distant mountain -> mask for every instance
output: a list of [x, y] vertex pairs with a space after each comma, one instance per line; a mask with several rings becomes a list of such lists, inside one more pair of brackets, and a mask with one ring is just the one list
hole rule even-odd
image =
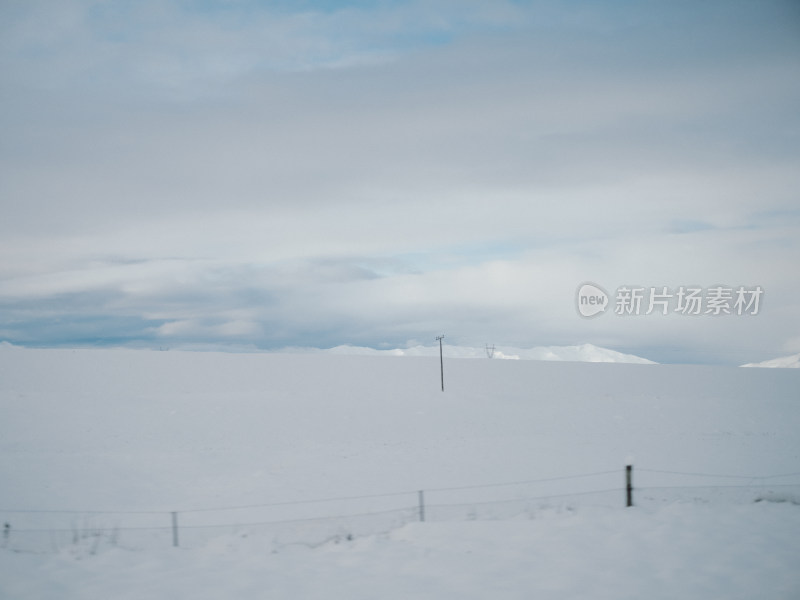
[[[573, 346], [559, 346], [537, 347], [527, 349], [505, 346], [497, 346], [493, 349], [447, 345], [443, 346], [444, 356], [452, 358], [488, 358], [490, 353], [494, 359], [594, 362], [632, 363], [645, 364], [656, 364], [647, 359], [588, 344]], [[398, 356], [439, 356], [439, 346], [415, 346], [410, 348], [381, 350], [365, 347], [342, 345], [322, 351], [337, 354], [379, 355]]]
[[777, 358], [757, 363], [749, 363], [740, 366], [744, 367], [778, 368], [800, 368], [800, 352], [798, 354]]
[[[586, 343], [572, 346], [543, 346], [531, 348], [520, 348], [508, 346], [482, 347], [459, 346], [444, 344], [443, 349], [445, 358], [489, 358], [511, 360], [526, 360], [650, 364], [658, 364], [653, 361], [631, 354], [627, 354]], [[288, 347], [268, 353], [309, 354], [325, 353], [344, 355], [424, 356], [439, 356], [439, 345], [425, 346], [419, 345], [407, 348], [384, 349], [347, 345], [340, 345], [326, 349], [307, 347]], [[250, 346], [214, 345], [193, 344], [176, 346], [169, 349], [177, 351], [204, 351], [230, 353], [250, 353], [267, 352]], [[0, 340], [0, 349], [11, 349], [22, 348]], [[771, 365], [763, 364], [745, 366], [798, 366], [797, 364], [789, 365]]]

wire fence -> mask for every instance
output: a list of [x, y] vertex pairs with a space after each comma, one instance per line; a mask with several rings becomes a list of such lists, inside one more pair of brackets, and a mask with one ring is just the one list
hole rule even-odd
[[135, 550], [169, 546], [195, 548], [210, 544], [257, 543], [265, 550], [276, 551], [295, 544], [313, 546], [344, 541], [368, 535], [386, 534], [411, 522], [534, 519], [546, 511], [571, 511], [585, 506], [608, 507], [642, 506], [652, 507], [679, 502], [710, 504], [718, 503], [789, 502], [800, 506], [800, 472], [763, 476], [732, 475], [648, 469], [637, 469], [635, 479], [628, 484], [628, 476], [629, 471], [613, 470], [558, 477], [356, 496], [348, 496], [233, 506], [196, 508], [176, 511], [45, 510], [0, 508], [0, 519], [3, 523], [1, 547], [16, 552], [52, 553], [69, 550], [92, 554], [107, 546]]

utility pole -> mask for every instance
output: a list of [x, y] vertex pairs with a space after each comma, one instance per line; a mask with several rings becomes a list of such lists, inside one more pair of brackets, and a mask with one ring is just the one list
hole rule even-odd
[[442, 392], [444, 391], [443, 368], [443, 361], [442, 342], [444, 335], [435, 337], [439, 342], [440, 350], [440, 361], [441, 383], [441, 388]]

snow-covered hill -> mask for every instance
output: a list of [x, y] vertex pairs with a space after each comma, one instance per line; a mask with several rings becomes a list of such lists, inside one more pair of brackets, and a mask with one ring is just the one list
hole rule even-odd
[[[554, 346], [527, 348], [489, 345], [479, 348], [444, 344], [443, 355], [452, 358], [480, 358], [513, 359], [583, 362], [603, 362], [649, 364], [656, 364], [647, 359], [588, 344], [569, 346]], [[345, 345], [332, 348], [323, 351], [338, 354], [363, 355], [412, 356], [439, 356], [439, 346], [416, 346], [400, 349], [379, 350], [363, 347]]]
[[749, 363], [741, 366], [746, 367], [779, 368], [800, 368], [800, 353], [794, 355], [776, 358], [757, 363]]
[[[31, 350], [0, 344], [0, 523], [10, 524], [0, 541], [0, 598], [117, 599], [226, 598], [533, 598], [787, 598], [800, 596], [795, 557], [800, 553], [799, 370], [565, 362], [444, 359], [445, 391], [441, 392], [438, 356], [405, 357], [316, 354], [251, 354], [92, 350]], [[634, 463], [634, 508], [624, 508], [624, 465]], [[424, 496], [425, 522], [420, 522], [419, 499]]]

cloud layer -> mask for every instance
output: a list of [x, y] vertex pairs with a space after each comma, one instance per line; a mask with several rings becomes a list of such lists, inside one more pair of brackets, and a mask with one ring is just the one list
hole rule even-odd
[[[750, 362], [791, 351], [800, 333], [798, 293], [800, 152], [800, 13], [792, 2], [643, 5], [638, 3], [440, 2], [270, 3], [88, 2], [9, 3], [0, 8], [0, 62], [3, 104], [0, 149], [0, 338], [23, 344], [251, 345], [257, 347], [358, 345], [388, 347], [427, 341], [444, 330], [453, 343], [531, 346], [593, 342], [661, 361]], [[751, 318], [663, 317], [580, 319], [574, 307], [575, 289], [586, 280], [605, 286], [760, 285], [765, 289], [763, 312]]]

